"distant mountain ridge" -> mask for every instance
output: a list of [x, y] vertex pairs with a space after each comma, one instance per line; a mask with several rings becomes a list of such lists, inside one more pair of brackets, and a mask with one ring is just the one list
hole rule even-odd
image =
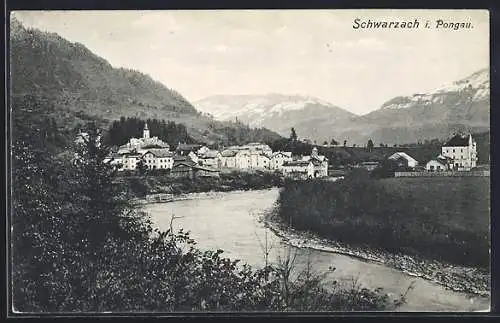
[[342, 120], [356, 116], [355, 114], [340, 108], [324, 100], [312, 96], [298, 95], [288, 95], [273, 93], [262, 95], [221, 95], [211, 96], [194, 102], [195, 107], [201, 111], [212, 114], [217, 120], [226, 120], [237, 119], [252, 126], [270, 128], [282, 135], [287, 136], [289, 135], [291, 127], [297, 127], [303, 130], [302, 135], [306, 135], [306, 129], [314, 129], [314, 122], [320, 122], [327, 117], [330, 120]]
[[277, 134], [266, 129], [253, 130], [240, 123], [219, 122], [197, 111], [192, 104], [179, 93], [154, 80], [149, 76], [134, 70], [113, 67], [104, 59], [94, 54], [82, 44], [70, 42], [55, 33], [44, 32], [36, 29], [26, 28], [13, 18], [11, 22], [10, 46], [11, 50], [11, 92], [13, 99], [20, 96], [28, 95], [46, 100], [57, 112], [55, 116], [60, 123], [71, 127], [86, 118], [98, 119], [106, 123], [124, 116], [131, 117], [163, 119], [185, 124], [189, 133], [194, 139], [207, 142], [219, 142], [226, 143], [230, 141], [229, 136], [241, 138], [246, 137], [250, 140], [272, 140], [280, 137]]
[[484, 68], [467, 77], [430, 91], [407, 96], [398, 96], [387, 101], [378, 109], [367, 114], [358, 116], [323, 100], [311, 97], [294, 95], [290, 96], [275, 94], [257, 95], [213, 96], [194, 102], [195, 107], [205, 112], [213, 114], [217, 119], [235, 118], [254, 125], [262, 125], [285, 136], [289, 135], [291, 126], [295, 128], [299, 136], [309, 138], [318, 142], [329, 141], [333, 138], [340, 142], [346, 141], [350, 144], [364, 145], [370, 138], [376, 143], [397, 144], [417, 142], [437, 138], [445, 139], [455, 132], [462, 131], [478, 132], [489, 131], [490, 125], [490, 80], [489, 70]]

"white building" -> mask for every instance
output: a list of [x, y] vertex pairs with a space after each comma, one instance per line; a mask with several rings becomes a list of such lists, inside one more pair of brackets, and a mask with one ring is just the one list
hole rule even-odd
[[141, 157], [148, 169], [172, 169], [174, 162], [173, 156], [174, 156], [173, 152], [172, 152], [167, 149], [150, 149], [144, 153]]
[[137, 168], [137, 164], [141, 158], [141, 154], [135, 153], [126, 153], [121, 156], [121, 161], [119, 162], [122, 166], [119, 170], [123, 171], [126, 170], [134, 170]]
[[267, 144], [259, 143], [250, 143], [245, 145], [239, 146], [232, 146], [227, 148], [228, 150], [241, 151], [247, 151], [250, 153], [261, 153], [269, 157], [273, 156], [272, 155], [272, 150]]
[[417, 167], [418, 163], [419, 162], [409, 155], [403, 152], [397, 152], [387, 158], [394, 161], [404, 161], [405, 165], [406, 166], [414, 169]]
[[241, 150], [236, 153], [236, 167], [240, 169], [247, 169], [251, 167], [251, 156], [250, 151], [246, 150]]
[[453, 169], [460, 171], [468, 171], [477, 166], [477, 150], [476, 143], [473, 139], [471, 134], [468, 135], [458, 134], [454, 136], [444, 145], [442, 147], [441, 156], [448, 157], [453, 160]]
[[221, 167], [230, 168], [236, 168], [237, 166], [236, 159], [237, 151], [231, 150], [225, 150], [221, 152]]
[[290, 161], [285, 161], [281, 168], [283, 174], [287, 177], [297, 179], [306, 179], [314, 177], [314, 166], [312, 161], [296, 160]]
[[204, 152], [198, 154], [198, 164], [201, 166], [216, 168], [220, 168], [222, 165], [222, 154], [219, 152], [215, 150], [204, 150]]
[[453, 167], [453, 159], [440, 155], [439, 156], [427, 162], [425, 167], [427, 171], [432, 171], [430, 172], [439, 171], [447, 171], [452, 169]]
[[290, 152], [285, 152], [279, 151], [274, 153], [273, 153], [270, 161], [271, 165], [270, 168], [276, 170], [277, 170], [281, 169], [285, 161], [292, 161], [292, 153]]
[[283, 174], [288, 177], [305, 179], [306, 178], [315, 178], [324, 177], [328, 176], [328, 160], [325, 156], [319, 155], [316, 147], [314, 147], [310, 156], [304, 156], [299, 160], [284, 161], [283, 165], [281, 167]]

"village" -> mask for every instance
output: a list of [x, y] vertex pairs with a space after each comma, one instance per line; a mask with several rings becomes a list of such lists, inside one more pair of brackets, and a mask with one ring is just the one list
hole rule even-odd
[[[326, 156], [319, 154], [317, 146], [313, 146], [309, 155], [295, 155], [288, 151], [273, 151], [268, 144], [256, 142], [238, 146], [230, 146], [220, 150], [212, 149], [205, 145], [180, 143], [175, 148], [171, 149], [170, 145], [155, 136], [151, 136], [147, 123], [145, 123], [142, 138], [130, 138], [127, 143], [118, 147], [107, 157], [105, 161], [115, 165], [119, 165], [119, 171], [131, 172], [161, 170], [170, 177], [183, 178], [208, 177], [219, 177], [220, 171], [250, 171], [254, 170], [272, 172], [277, 172], [287, 178], [298, 179], [308, 179], [334, 177], [336, 166]], [[458, 133], [451, 137], [446, 143], [442, 145], [440, 154], [427, 161], [423, 166], [416, 159], [405, 152], [399, 151], [392, 154], [380, 161], [365, 161], [354, 164], [350, 168], [363, 168], [370, 172], [388, 163], [392, 164], [392, 169], [394, 177], [435, 176], [466, 176], [466, 172], [477, 170], [477, 144], [471, 134]]]

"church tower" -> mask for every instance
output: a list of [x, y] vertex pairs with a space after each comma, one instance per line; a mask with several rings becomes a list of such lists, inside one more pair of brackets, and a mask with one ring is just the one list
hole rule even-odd
[[145, 126], [143, 132], [143, 138], [148, 139], [146, 138], [150, 138], [150, 131], [149, 131], [147, 122], [146, 121]]
[[311, 157], [316, 158], [318, 157], [318, 151], [317, 147], [314, 147], [312, 150]]

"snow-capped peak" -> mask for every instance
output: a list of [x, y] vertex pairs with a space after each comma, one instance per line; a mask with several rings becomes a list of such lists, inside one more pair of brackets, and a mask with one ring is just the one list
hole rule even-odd
[[394, 98], [382, 105], [381, 109], [404, 109], [417, 105], [430, 105], [443, 103], [448, 94], [457, 93], [467, 93], [473, 101], [478, 101], [488, 99], [490, 94], [490, 77], [488, 69], [483, 69], [465, 78], [439, 87], [427, 92], [414, 94], [412, 96], [398, 97]]

